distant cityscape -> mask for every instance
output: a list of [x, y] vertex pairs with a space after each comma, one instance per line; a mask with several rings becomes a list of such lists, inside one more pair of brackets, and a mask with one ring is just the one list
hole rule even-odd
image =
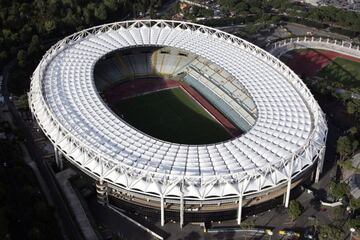
[[360, 1], [358, 0], [295, 0], [293, 1], [301, 2], [313, 5], [314, 6], [333, 6], [339, 8], [357, 12], [360, 12]]

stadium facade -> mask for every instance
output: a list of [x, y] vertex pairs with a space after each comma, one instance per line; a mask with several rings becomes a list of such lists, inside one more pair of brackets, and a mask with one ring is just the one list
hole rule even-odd
[[[33, 114], [44, 133], [54, 145], [57, 162], [61, 165], [62, 156], [96, 181], [98, 196], [105, 203], [119, 200], [128, 206], [143, 207], [158, 212], [163, 226], [166, 215], [177, 215], [182, 227], [185, 214], [206, 215], [208, 220], [218, 212], [227, 211], [236, 211], [239, 225], [241, 220], [243, 206], [252, 206], [283, 195], [286, 208], [289, 203], [291, 189], [314, 173], [317, 182], [322, 169], [327, 132], [327, 127], [324, 114], [310, 92], [298, 76], [274, 56], [244, 40], [219, 30], [196, 24], [176, 21], [158, 20], [139, 20], [113, 23], [90, 28], [66, 37], [48, 50], [33, 74], [29, 96], [29, 104]], [[112, 82], [134, 79], [138, 76], [147, 76], [156, 74], [176, 78], [180, 78], [193, 86], [244, 132], [241, 136], [219, 143], [200, 145], [177, 144], [154, 138], [138, 130], [113, 113], [100, 96], [99, 91], [111, 86]], [[107, 63], [106, 56], [120, 50], [131, 51], [130, 56], [124, 57], [130, 66], [113, 72]], [[142, 47], [152, 51], [138, 51]], [[98, 82], [102, 78], [107, 80]]]

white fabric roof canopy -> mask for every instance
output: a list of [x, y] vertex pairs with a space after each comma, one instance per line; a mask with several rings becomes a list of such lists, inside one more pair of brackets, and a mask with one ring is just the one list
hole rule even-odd
[[[241, 44], [232, 41], [227, 33], [215, 34], [208, 33], [190, 24], [172, 26], [169, 22], [159, 20], [156, 24], [147, 24], [141, 21], [132, 22], [121, 28], [110, 28], [73, 41], [56, 50], [56, 54], [46, 64], [46, 68], [40, 83], [32, 82], [32, 93], [39, 88], [53, 117], [78, 141], [99, 153], [104, 159], [108, 159], [112, 165], [116, 164], [145, 173], [168, 176], [172, 178], [196, 177], [201, 178], [217, 176], [232, 176], [236, 174], [242, 178], [260, 174], [265, 178], [259, 182], [263, 184], [280, 175], [271, 167], [275, 167], [286, 176], [286, 168], [281, 169], [294, 154], [308, 147], [309, 141], [318, 140], [322, 142], [326, 135], [326, 125], [319, 127], [319, 122], [325, 125], [321, 110], [309, 92], [296, 76], [289, 76], [289, 69], [272, 60], [266, 53], [245, 41]], [[102, 56], [117, 49], [138, 46], [136, 45], [176, 47], [198, 55], [216, 64], [225, 70], [244, 86], [253, 99], [258, 111], [257, 121], [249, 131], [241, 136], [226, 142], [199, 146], [165, 142], [148, 136], [138, 131], [111, 112], [101, 99], [93, 82], [93, 67]], [[322, 145], [314, 145], [299, 167], [310, 164]], [[45, 129], [48, 123], [42, 115], [40, 108], [35, 110]], [[121, 176], [112, 172], [114, 183]], [[34, 97], [32, 103], [41, 102], [40, 98]], [[263, 173], [264, 168], [270, 168], [268, 175]], [[232, 193], [232, 188], [226, 185], [226, 189]], [[157, 188], [151, 185], [152, 192]], [[87, 168], [94, 170], [95, 166]], [[199, 194], [193, 192], [194, 197]], [[53, 136], [59, 140], [59, 136]], [[54, 134], [52, 129], [49, 133]], [[294, 172], [300, 170], [295, 168]]]

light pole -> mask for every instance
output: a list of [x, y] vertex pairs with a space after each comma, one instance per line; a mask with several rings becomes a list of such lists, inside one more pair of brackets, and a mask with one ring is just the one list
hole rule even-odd
[[353, 233], [355, 232], [355, 228], [350, 228], [350, 240], [352, 240]]
[[269, 235], [270, 236], [269, 239], [270, 240], [272, 239], [273, 233], [274, 232], [270, 232]]
[[266, 234], [270, 236], [269, 239], [270, 240], [271, 240], [273, 235], [273, 231], [270, 229], [266, 229], [265, 232], [266, 230]]

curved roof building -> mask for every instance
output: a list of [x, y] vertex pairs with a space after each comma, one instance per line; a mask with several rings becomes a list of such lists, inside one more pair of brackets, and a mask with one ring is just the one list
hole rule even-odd
[[[161, 210], [167, 201], [178, 203], [180, 211], [186, 211], [183, 206], [187, 201], [197, 203], [236, 202], [240, 207], [240, 217], [242, 200], [287, 186], [287, 203], [292, 181], [319, 161], [319, 170], [324, 153], [327, 131], [324, 114], [310, 92], [298, 76], [279, 60], [260, 48], [242, 39], [218, 30], [200, 25], [183, 22], [159, 20], [141, 20], [112, 23], [84, 30], [67, 37], [60, 41], [48, 50], [33, 74], [29, 96], [30, 107], [41, 128], [58, 150], [71, 162], [92, 177], [120, 192], [126, 192], [138, 197], [153, 201], [161, 201]], [[138, 47], [160, 47], [170, 49], [173, 53], [174, 58], [167, 61], [169, 68], [179, 62], [177, 52], [185, 52], [180, 55], [187, 58], [177, 70], [167, 71], [168, 75], [185, 72], [191, 81], [197, 82], [220, 101], [226, 110], [232, 113], [231, 117], [245, 133], [240, 136], [218, 144], [192, 145], [173, 143], [154, 138], [139, 131], [112, 112], [101, 98], [94, 82], [94, 68], [97, 62], [108, 54], [117, 50]], [[207, 66], [205, 70], [196, 67], [195, 59]], [[214, 76], [220, 71], [224, 74], [220, 77]]]

